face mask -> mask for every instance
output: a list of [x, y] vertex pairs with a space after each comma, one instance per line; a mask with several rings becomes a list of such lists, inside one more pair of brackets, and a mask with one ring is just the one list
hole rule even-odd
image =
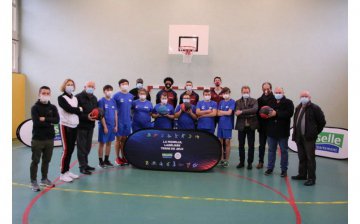
[[283, 94], [274, 94], [274, 95], [277, 100], [281, 100], [283, 98]]
[[212, 97], [207, 95], [203, 97], [205, 98], [204, 99], [207, 101], [209, 101], [211, 98]]
[[167, 104], [168, 100], [166, 99], [161, 99], [161, 103], [163, 104]]
[[170, 84], [165, 84], [165, 87], [168, 89], [170, 89], [172, 85]]
[[300, 100], [301, 104], [305, 105], [306, 104], [311, 100], [307, 97], [301, 97]]
[[215, 86], [217, 86], [217, 87], [221, 85], [221, 82], [217, 81], [216, 83], [215, 81]]
[[46, 95], [40, 95], [39, 98], [40, 102], [45, 103], [43, 104], [47, 104], [49, 102], [50, 98], [50, 96]]
[[192, 90], [192, 86], [187, 86], [185, 87], [187, 91], [191, 91]]
[[247, 99], [251, 96], [248, 94], [242, 94], [242, 97], [245, 99]]
[[108, 97], [111, 97], [112, 95], [112, 91], [105, 91], [105, 95]]
[[95, 93], [94, 92], [94, 88], [90, 87], [86, 87], [86, 93], [91, 94]]
[[74, 86], [65, 86], [65, 92], [69, 94], [72, 94], [74, 91]]
[[137, 82], [136, 87], [139, 89], [143, 88], [143, 84], [142, 83], [138, 83]]
[[146, 95], [139, 95], [139, 99], [141, 100], [145, 100], [146, 99]]
[[230, 95], [228, 94], [223, 94], [223, 98], [225, 99], [229, 99]]
[[120, 89], [124, 91], [128, 90], [129, 86], [127, 85], [123, 85], [119, 88], [122, 88]]
[[183, 102], [186, 103], [190, 103], [190, 99], [183, 99]]

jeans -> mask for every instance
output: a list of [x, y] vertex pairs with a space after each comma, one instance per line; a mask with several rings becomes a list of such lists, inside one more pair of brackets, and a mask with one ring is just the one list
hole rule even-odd
[[240, 163], [243, 164], [244, 164], [245, 158], [245, 139], [247, 136], [248, 146], [248, 158], [247, 160], [248, 164], [252, 164], [252, 163], [254, 159], [254, 150], [255, 134], [255, 130], [251, 130], [251, 128], [249, 127], [245, 127], [243, 131], [238, 131], [239, 150]]
[[279, 145], [281, 152], [281, 163], [280, 161], [282, 171], [287, 171], [288, 167], [288, 137], [284, 138], [274, 138], [269, 136], [267, 137], [269, 149], [268, 158], [268, 167], [266, 168], [273, 170], [275, 166], [276, 157], [277, 145]]

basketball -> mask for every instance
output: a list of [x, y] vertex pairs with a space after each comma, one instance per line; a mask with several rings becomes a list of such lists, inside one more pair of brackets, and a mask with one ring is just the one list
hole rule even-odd
[[157, 110], [157, 111], [160, 115], [164, 115], [168, 114], [168, 110], [166, 106], [164, 105], [160, 105]]
[[273, 110], [271, 107], [267, 106], [263, 106], [259, 111], [259, 113], [260, 117], [265, 119], [269, 117], [269, 115]]
[[191, 104], [187, 102], [184, 103], [180, 105], [182, 106], [180, 106], [182, 111], [185, 111], [183, 112], [188, 111], [191, 109]]
[[94, 119], [99, 120], [103, 118], [104, 114], [104, 111], [100, 108], [95, 108], [91, 111], [90, 116]]

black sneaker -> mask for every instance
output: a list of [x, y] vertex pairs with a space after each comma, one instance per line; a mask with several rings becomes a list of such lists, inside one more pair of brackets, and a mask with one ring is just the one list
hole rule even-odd
[[105, 161], [104, 164], [106, 167], [114, 167], [114, 165], [109, 161]]
[[88, 166], [84, 169], [90, 171], [94, 171], [96, 169], [94, 167]]
[[296, 180], [307, 180], [307, 177], [298, 175], [296, 176], [292, 176], [291, 179]]
[[100, 162], [98, 166], [100, 167], [98, 168], [106, 168], [106, 167], [104, 162]]
[[243, 168], [244, 167], [244, 163], [241, 163], [241, 162], [235, 167], [238, 168]]
[[40, 191], [40, 188], [37, 182], [38, 181], [31, 181], [31, 187], [32, 191], [36, 192]]
[[271, 175], [273, 171], [272, 169], [267, 169], [269, 170], [266, 170], [264, 174], [267, 176]]
[[310, 186], [315, 185], [315, 180], [309, 179], [303, 184], [306, 186]]
[[87, 175], [91, 175], [92, 174], [89, 170], [85, 169], [80, 169], [80, 173]]
[[282, 177], [286, 177], [287, 175], [287, 171], [282, 171], [280, 176]]
[[252, 169], [252, 164], [248, 164], [247, 169], [250, 170]]

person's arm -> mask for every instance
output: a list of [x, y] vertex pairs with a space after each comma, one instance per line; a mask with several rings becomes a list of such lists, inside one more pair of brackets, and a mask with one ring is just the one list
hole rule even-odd
[[50, 116], [45, 117], [45, 122], [47, 122], [53, 124], [58, 124], [60, 120], [57, 108], [55, 107], [57, 106], [53, 106], [53, 105], [51, 106], [53, 111], [50, 115]]
[[174, 119], [174, 109], [170, 104], [170, 110], [168, 114], [164, 115], [166, 117], [170, 119]]
[[81, 95], [77, 94], [79, 95], [76, 95], [78, 102], [79, 106], [83, 108], [83, 111], [79, 114], [78, 114], [80, 122], [81, 121], [95, 121], [95, 119], [94, 119], [90, 116], [91, 112], [92, 111], [88, 112], [86, 110], [85, 104], [84, 106], [81, 99]]
[[177, 107], [175, 111], [174, 118], [179, 118], [182, 112], [182, 111], [180, 107], [180, 105], [178, 106]]
[[185, 92], [181, 94], [179, 98], [180, 100], [179, 99], [179, 104], [180, 106], [183, 102], [183, 97], [186, 91]]
[[177, 95], [177, 94], [173, 89], [174, 99], [174, 103], [173, 107], [176, 107], [178, 102]]
[[[65, 98], [62, 95], [58, 97], [58, 103], [61, 108], [65, 111], [72, 114], [77, 114], [77, 115], [81, 114], [82, 110], [82, 108], [80, 107], [72, 107]], [[75, 97], [74, 95], [73, 97]]]
[[326, 124], [325, 116], [323, 112], [320, 107], [316, 106], [315, 111], [315, 119], [317, 123], [318, 134], [321, 133]]
[[188, 113], [192, 118], [192, 119], [196, 120], [197, 118], [196, 111], [195, 114], [192, 108], [187, 111], [185, 112]]
[[118, 130], [118, 113], [117, 109], [114, 111], [115, 115], [115, 121], [114, 132], [115, 134]]
[[218, 112], [217, 111], [217, 116], [227, 116], [232, 115], [233, 111], [234, 110], [230, 109], [227, 111], [217, 110]]
[[156, 95], [156, 104], [159, 104], [161, 101], [160, 97], [161, 99], [162, 90], [160, 90]]
[[40, 117], [40, 115], [35, 105], [34, 105], [31, 110], [31, 115], [34, 126], [43, 127], [47, 127], [48, 125], [45, 121], [45, 117]]
[[285, 106], [284, 109], [274, 109], [271, 113], [269, 117], [277, 117], [279, 119], [284, 119], [284, 120], [288, 119], [292, 117], [294, 112], [294, 105], [292, 101], [288, 100], [288, 101]]
[[196, 115], [201, 116], [212, 113], [212, 110], [208, 109], [210, 110], [203, 110], [203, 111], [199, 109], [201, 108], [197, 108], [196, 111]]
[[243, 109], [242, 112], [243, 115], [256, 115], [256, 114], [258, 111], [258, 104], [257, 100], [254, 100], [254, 104], [253, 104], [252, 108], [247, 109]]

